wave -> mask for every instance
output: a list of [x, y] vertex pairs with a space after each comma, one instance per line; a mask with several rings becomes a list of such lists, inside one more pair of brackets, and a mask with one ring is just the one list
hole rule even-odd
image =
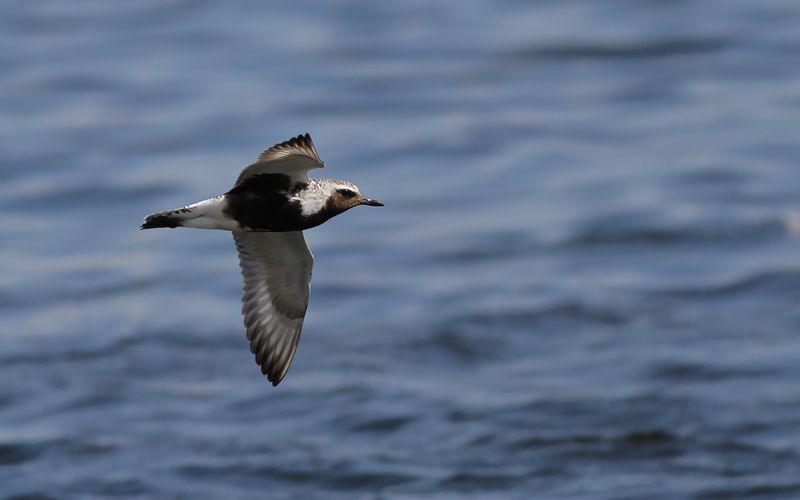
[[513, 58], [534, 59], [572, 60], [604, 60], [615, 59], [624, 60], [647, 59], [659, 59], [682, 56], [716, 54], [729, 49], [734, 45], [734, 40], [725, 38], [701, 37], [684, 37], [677, 38], [645, 41], [641, 40], [631, 41], [610, 41], [594, 40], [590, 42], [565, 43], [549, 45], [539, 45], [514, 51], [510, 54]]
[[678, 288], [673, 288], [657, 291], [656, 295], [674, 298], [695, 299], [709, 299], [724, 298], [756, 292], [782, 295], [789, 294], [800, 294], [800, 269], [787, 269], [785, 270], [771, 270], [752, 273], [721, 283]]

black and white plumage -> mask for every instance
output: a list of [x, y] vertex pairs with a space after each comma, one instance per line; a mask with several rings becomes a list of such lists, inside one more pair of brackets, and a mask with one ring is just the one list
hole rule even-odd
[[268, 148], [250, 165], [242, 171], [233, 188], [225, 194], [177, 209], [151, 214], [145, 218], [142, 229], [165, 227], [186, 227], [231, 230], [237, 247], [244, 282], [242, 308], [247, 337], [258, 365], [273, 385], [277, 385], [284, 377], [295, 354], [308, 304], [313, 260], [302, 231], [320, 224], [357, 205], [382, 206], [377, 200], [363, 197], [355, 185], [347, 181], [308, 178], [308, 170], [324, 167], [309, 136], [305, 134]]

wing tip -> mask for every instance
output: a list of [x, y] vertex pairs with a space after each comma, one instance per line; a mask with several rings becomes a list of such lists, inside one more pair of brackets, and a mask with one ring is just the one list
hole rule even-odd
[[266, 359], [261, 363], [259, 363], [262, 373], [272, 385], [275, 388], [284, 378], [288, 371], [293, 359], [293, 354], [287, 359], [277, 359], [279, 360]]
[[293, 356], [288, 359], [284, 360], [267, 361], [261, 365], [262, 372], [267, 378], [270, 383], [275, 387], [281, 382], [287, 373], [293, 357]]
[[272, 355], [261, 357], [261, 351], [256, 342], [252, 342], [250, 347], [253, 354], [255, 363], [259, 366], [260, 370], [274, 388], [282, 381], [286, 374], [291, 363], [293, 356], [285, 360], [279, 360], [272, 359]]
[[324, 163], [320, 158], [313, 143], [313, 141], [309, 132], [305, 132], [289, 139], [271, 146], [262, 152], [257, 161], [266, 161], [274, 158], [276, 154], [280, 154], [282, 152], [290, 154], [298, 152], [312, 159], [318, 163], [320, 167], [324, 167]]
[[278, 371], [266, 370], [264, 374], [273, 387], [277, 387], [283, 379], [287, 371], [288, 370]]

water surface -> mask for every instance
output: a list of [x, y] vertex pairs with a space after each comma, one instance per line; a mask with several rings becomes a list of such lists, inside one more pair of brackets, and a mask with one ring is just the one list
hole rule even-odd
[[[176, 1], [107, 2], [8, 2], [0, 19], [0, 362], [0, 494], [7, 498], [633, 498], [795, 498], [800, 496], [800, 364], [800, 271], [798, 225], [800, 86], [800, 6], [791, 0], [605, 1], [335, 3], [190, 2]], [[262, 148], [309, 130], [327, 167], [313, 174], [352, 180], [387, 207], [354, 210], [306, 234], [316, 257], [311, 304], [298, 354], [284, 382], [275, 390], [261, 376], [247, 348], [239, 311], [240, 277], [231, 236], [223, 232], [180, 230], [136, 231], [143, 215], [222, 193]]]

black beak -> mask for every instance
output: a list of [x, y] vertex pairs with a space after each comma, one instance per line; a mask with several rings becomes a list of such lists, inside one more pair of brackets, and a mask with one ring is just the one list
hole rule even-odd
[[361, 205], [374, 206], [383, 206], [385, 205], [381, 202], [377, 200], [369, 198], [363, 198], [360, 203]]

